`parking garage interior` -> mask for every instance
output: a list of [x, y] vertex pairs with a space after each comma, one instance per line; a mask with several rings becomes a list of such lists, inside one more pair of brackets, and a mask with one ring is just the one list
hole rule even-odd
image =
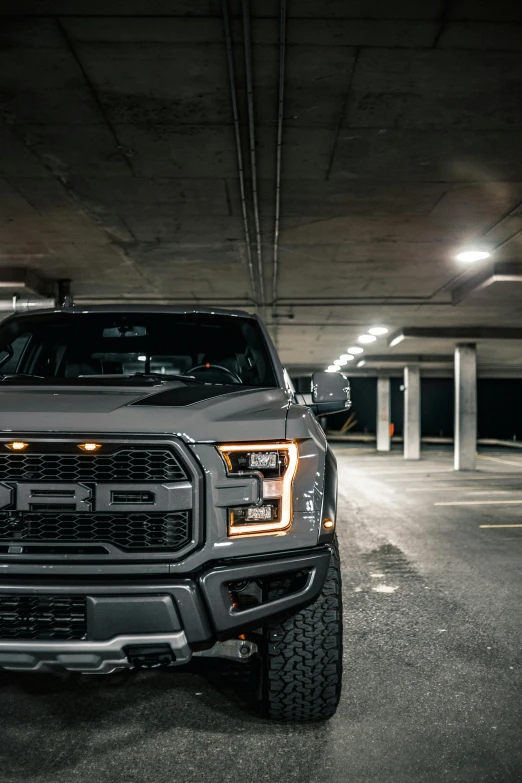
[[514, 0], [42, 0], [3, 0], [0, 9], [0, 313], [104, 304], [179, 305], [248, 311], [262, 317], [297, 393], [306, 399], [314, 371], [344, 372], [351, 381], [352, 408], [321, 419], [339, 463], [338, 530], [344, 591], [344, 687], [338, 714], [325, 724], [286, 726], [257, 716], [248, 667], [215, 661], [170, 671], [64, 678], [0, 672], [0, 782], [229, 781], [234, 775], [272, 781], [385, 783], [514, 782], [522, 778], [521, 728], [522, 366], [522, 5]]

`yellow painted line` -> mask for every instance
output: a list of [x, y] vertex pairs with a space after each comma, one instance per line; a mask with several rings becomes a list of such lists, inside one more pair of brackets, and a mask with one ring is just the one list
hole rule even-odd
[[504, 464], [513, 465], [518, 467], [522, 469], [522, 462], [516, 462], [498, 458], [494, 457], [490, 457], [481, 455], [477, 455], [479, 459], [487, 460]]
[[436, 506], [451, 506], [474, 505], [504, 505], [508, 504], [513, 505], [522, 505], [522, 500], [486, 500], [482, 501], [457, 501], [437, 502], [433, 504]]
[[496, 524], [494, 525], [480, 525], [479, 527], [484, 529], [499, 528], [522, 528], [522, 524]]

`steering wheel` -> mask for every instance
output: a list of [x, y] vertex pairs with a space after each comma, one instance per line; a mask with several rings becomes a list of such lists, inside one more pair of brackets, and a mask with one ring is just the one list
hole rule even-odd
[[223, 366], [215, 364], [207, 363], [203, 363], [190, 368], [185, 374], [189, 374], [196, 371], [201, 370], [205, 370], [212, 369], [220, 371], [226, 373], [232, 379], [234, 384], [242, 384], [242, 379], [233, 371]]

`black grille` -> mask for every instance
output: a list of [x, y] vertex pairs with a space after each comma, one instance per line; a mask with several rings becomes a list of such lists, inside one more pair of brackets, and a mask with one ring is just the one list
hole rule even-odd
[[0, 595], [0, 639], [39, 640], [80, 640], [85, 638], [87, 629], [86, 616], [86, 598], [51, 595], [28, 596], [24, 595]]
[[57, 481], [123, 481], [136, 482], [185, 480], [187, 476], [183, 468], [173, 453], [165, 449], [122, 449], [110, 454], [38, 453], [10, 453], [0, 454], [0, 481], [9, 480]]
[[156, 549], [174, 551], [181, 548], [190, 540], [191, 528], [191, 515], [189, 511], [181, 511], [162, 514], [158, 513], [132, 512], [91, 513], [85, 512], [36, 512], [30, 511], [16, 516], [7, 512], [0, 512], [0, 540], [7, 540], [15, 544], [26, 541], [62, 543], [71, 542], [89, 542], [113, 544], [119, 548], [129, 550], [147, 550]]

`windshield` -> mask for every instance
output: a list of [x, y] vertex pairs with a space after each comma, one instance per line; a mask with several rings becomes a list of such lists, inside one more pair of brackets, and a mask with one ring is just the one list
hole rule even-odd
[[190, 375], [200, 382], [271, 387], [278, 386], [267, 346], [257, 322], [253, 319], [211, 314], [149, 314], [130, 313], [51, 313], [12, 319], [0, 326], [0, 375], [14, 375], [45, 378], [79, 378], [98, 375], [125, 376], [153, 373], [168, 376]]

